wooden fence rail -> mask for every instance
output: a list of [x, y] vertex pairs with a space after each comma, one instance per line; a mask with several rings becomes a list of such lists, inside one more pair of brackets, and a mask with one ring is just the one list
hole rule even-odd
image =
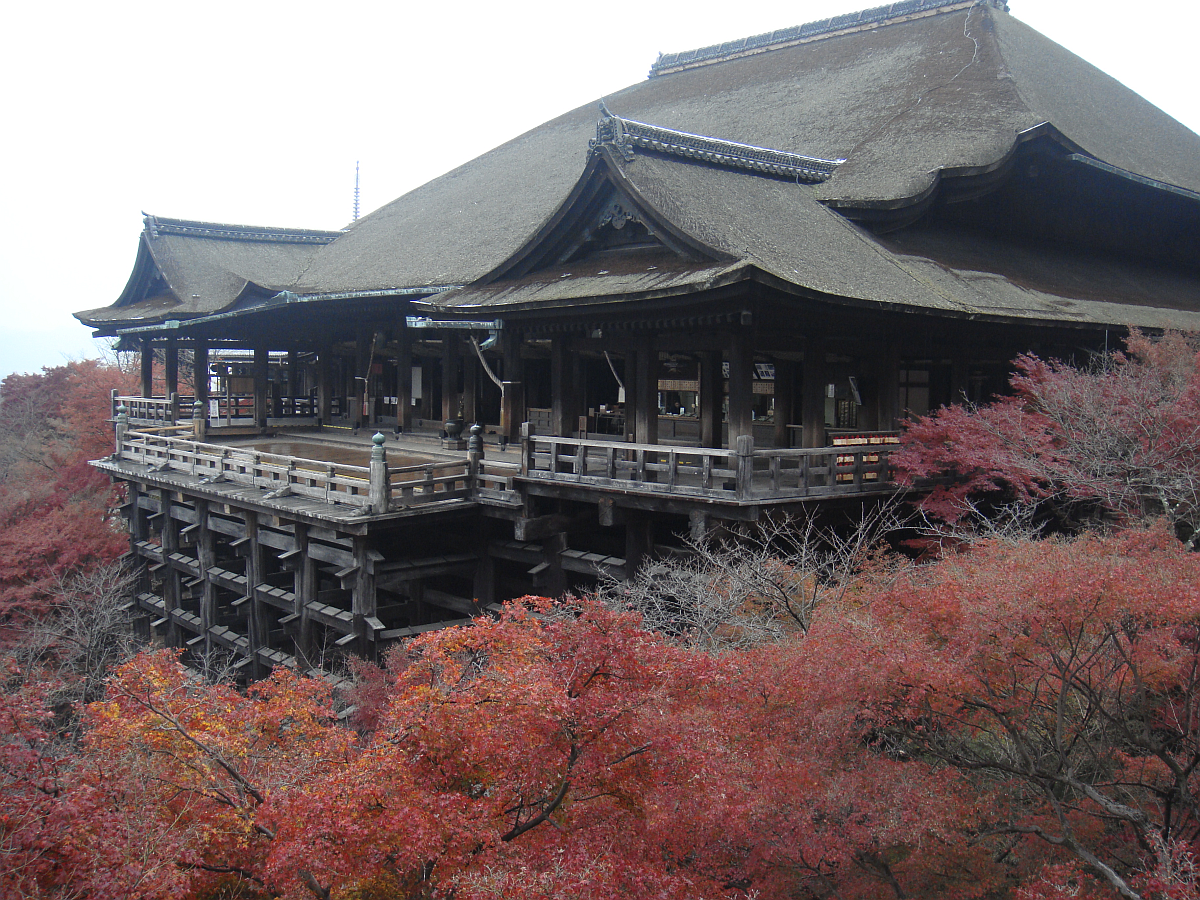
[[394, 467], [387, 466], [381, 435], [377, 435], [370, 466], [359, 466], [288, 456], [185, 439], [167, 433], [168, 429], [132, 430], [118, 418], [116, 458], [144, 465], [152, 471], [172, 471], [186, 473], [208, 484], [223, 481], [244, 484], [267, 491], [269, 497], [300, 496], [332, 503], [350, 504], [372, 515], [434, 502], [473, 498], [478, 483], [495, 496], [511, 492], [511, 475], [501, 475], [492, 463], [473, 478], [467, 461], [434, 462]]
[[755, 449], [751, 435], [738, 436], [736, 450], [668, 446], [536, 435], [528, 428], [522, 438], [522, 478], [584, 485], [645, 493], [670, 494], [739, 501], [855, 495], [886, 492], [893, 489], [888, 462], [889, 450], [880, 445], [852, 445], [806, 449]]

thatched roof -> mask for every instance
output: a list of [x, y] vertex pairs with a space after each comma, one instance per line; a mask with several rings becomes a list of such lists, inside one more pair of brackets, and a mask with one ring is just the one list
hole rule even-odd
[[[625, 122], [626, 153], [609, 152], [613, 177], [631, 187], [657, 216], [723, 255], [722, 271], [767, 276], [803, 291], [934, 312], [1120, 324], [1200, 326], [1200, 295], [1195, 278], [1170, 260], [1091, 259], [1082, 250], [1052, 242], [1034, 253], [1001, 235], [969, 239], [922, 223], [924, 212], [956, 183], [1002, 174], [1027, 141], [1052, 140], [1062, 156], [1153, 192], [1174, 191], [1173, 222], [1190, 224], [1200, 210], [1200, 137], [1107, 75], [1010, 16], [996, 0], [907, 0], [885, 7], [659, 60], [648, 79], [603, 99], [611, 113], [597, 135], [597, 100], [589, 101], [386, 205], [316, 250], [288, 284], [286, 264], [248, 281], [273, 284], [303, 294], [467, 286], [503, 268], [560, 211], [589, 165], [589, 142]], [[605, 297], [642, 295], [598, 274], [537, 289], [526, 272], [523, 285], [478, 285], [439, 296], [446, 305], [542, 305]], [[703, 284], [708, 276], [691, 269], [672, 275], [672, 291]], [[876, 225], [886, 217], [902, 231], [881, 238], [854, 221]], [[807, 173], [784, 177], [797, 160], [814, 160]], [[1175, 256], [1192, 253], [1188, 238]], [[232, 281], [213, 297], [233, 292]]]

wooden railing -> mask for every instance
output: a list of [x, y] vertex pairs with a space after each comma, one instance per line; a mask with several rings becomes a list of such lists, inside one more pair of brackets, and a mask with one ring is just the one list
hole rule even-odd
[[194, 398], [173, 393], [165, 398], [122, 396], [113, 392], [111, 399], [112, 403], [112, 416], [115, 421], [120, 407], [124, 405], [130, 423], [142, 425], [174, 426], [178, 422], [181, 412], [184, 418], [190, 420], [193, 414], [192, 404]]
[[888, 451], [879, 445], [797, 449], [754, 449], [752, 436], [738, 436], [736, 450], [665, 446], [535, 435], [528, 428], [522, 438], [521, 478], [645, 493], [701, 497], [738, 502], [877, 493], [893, 490], [889, 472]]
[[503, 465], [477, 463], [478, 471], [473, 473], [467, 460], [431, 462], [395, 467], [388, 467], [381, 440], [377, 442], [368, 467], [334, 463], [188, 440], [155, 430], [134, 432], [118, 419], [116, 459], [145, 465], [150, 471], [185, 473], [204, 483], [235, 482], [267, 491], [266, 500], [294, 495], [336, 504], [347, 504], [360, 508], [366, 514], [378, 514], [434, 502], [474, 498], [477, 486], [497, 500], [511, 490], [511, 479], [517, 467], [503, 473]]

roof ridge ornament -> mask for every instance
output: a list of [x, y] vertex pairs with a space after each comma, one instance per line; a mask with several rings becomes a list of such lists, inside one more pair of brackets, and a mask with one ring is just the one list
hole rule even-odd
[[659, 55], [648, 73], [651, 78], [708, 64], [894, 23], [980, 6], [1008, 11], [1007, 0], [899, 0], [890, 4], [840, 15], [749, 37], [687, 51]]
[[143, 212], [145, 227], [152, 238], [167, 234], [219, 239], [263, 242], [328, 244], [342, 235], [344, 231], [330, 231], [310, 229], [280, 228], [213, 223], [157, 217]]
[[622, 118], [610, 112], [602, 100], [599, 105], [601, 116], [597, 123], [596, 139], [589, 141], [589, 156], [597, 154], [604, 145], [613, 148], [626, 161], [632, 161], [636, 149], [689, 159], [714, 165], [813, 183], [825, 182], [845, 159], [830, 160], [724, 140], [661, 127]]

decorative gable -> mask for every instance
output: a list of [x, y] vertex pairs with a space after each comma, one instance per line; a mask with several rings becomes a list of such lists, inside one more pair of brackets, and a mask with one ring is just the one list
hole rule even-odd
[[517, 279], [536, 272], [599, 255], [614, 255], [641, 252], [669, 252], [689, 263], [726, 261], [728, 256], [698, 241], [678, 228], [647, 203], [624, 177], [610, 147], [594, 145], [587, 167], [569, 196], [551, 218], [522, 247], [500, 266], [478, 281], [480, 286], [504, 279]]

